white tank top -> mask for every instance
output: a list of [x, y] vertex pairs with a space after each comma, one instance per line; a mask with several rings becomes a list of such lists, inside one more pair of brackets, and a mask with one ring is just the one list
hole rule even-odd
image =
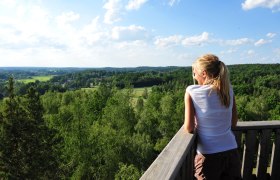
[[210, 94], [211, 89], [212, 89], [210, 85], [192, 85], [187, 87], [186, 91], [189, 93], [193, 101], [195, 111], [195, 115], [196, 129], [198, 136], [197, 152], [203, 154], [209, 154], [226, 151], [228, 150], [237, 148], [237, 144], [234, 135], [231, 130], [232, 111], [233, 103], [233, 91], [230, 87], [230, 106], [227, 108], [221, 104], [219, 97], [214, 88]]

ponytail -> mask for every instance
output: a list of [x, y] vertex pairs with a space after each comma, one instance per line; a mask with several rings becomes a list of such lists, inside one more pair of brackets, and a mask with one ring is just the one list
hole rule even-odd
[[[217, 90], [221, 102], [224, 106], [229, 107], [230, 103], [230, 96], [229, 91], [230, 89], [229, 84], [228, 70], [224, 63], [220, 61], [220, 71], [217, 80], [213, 80], [215, 81], [218, 82], [213, 84], [214, 86]], [[215, 85], [216, 84], [218, 85]]]

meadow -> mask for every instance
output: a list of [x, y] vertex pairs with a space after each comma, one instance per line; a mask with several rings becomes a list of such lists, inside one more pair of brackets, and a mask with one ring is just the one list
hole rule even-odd
[[34, 76], [27, 78], [23, 79], [19, 79], [16, 81], [21, 82], [25, 84], [26, 84], [37, 81], [37, 80], [41, 82], [45, 82], [50, 80], [54, 75], [50, 75], [46, 76]]

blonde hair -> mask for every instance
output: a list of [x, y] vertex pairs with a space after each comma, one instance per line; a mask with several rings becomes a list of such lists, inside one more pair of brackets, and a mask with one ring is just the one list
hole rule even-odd
[[204, 83], [204, 85], [212, 85], [213, 88], [216, 89], [222, 105], [229, 107], [230, 103], [230, 97], [229, 93], [230, 85], [228, 70], [225, 64], [221, 61], [219, 59], [216, 55], [210, 54], [205, 54], [197, 59], [192, 66], [201, 72], [205, 70], [207, 78]]

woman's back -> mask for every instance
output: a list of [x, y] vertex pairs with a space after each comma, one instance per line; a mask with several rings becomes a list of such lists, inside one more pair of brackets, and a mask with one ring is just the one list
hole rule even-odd
[[225, 151], [231, 149], [236, 148], [237, 146], [234, 135], [231, 131], [231, 125], [233, 100], [233, 92], [230, 88], [230, 104], [228, 108], [222, 105], [219, 97], [216, 91], [212, 89], [211, 85], [192, 85], [187, 87], [187, 91], [190, 95], [193, 101], [195, 111], [196, 125], [196, 130], [198, 134], [198, 144], [197, 151], [204, 154], [208, 154]]

